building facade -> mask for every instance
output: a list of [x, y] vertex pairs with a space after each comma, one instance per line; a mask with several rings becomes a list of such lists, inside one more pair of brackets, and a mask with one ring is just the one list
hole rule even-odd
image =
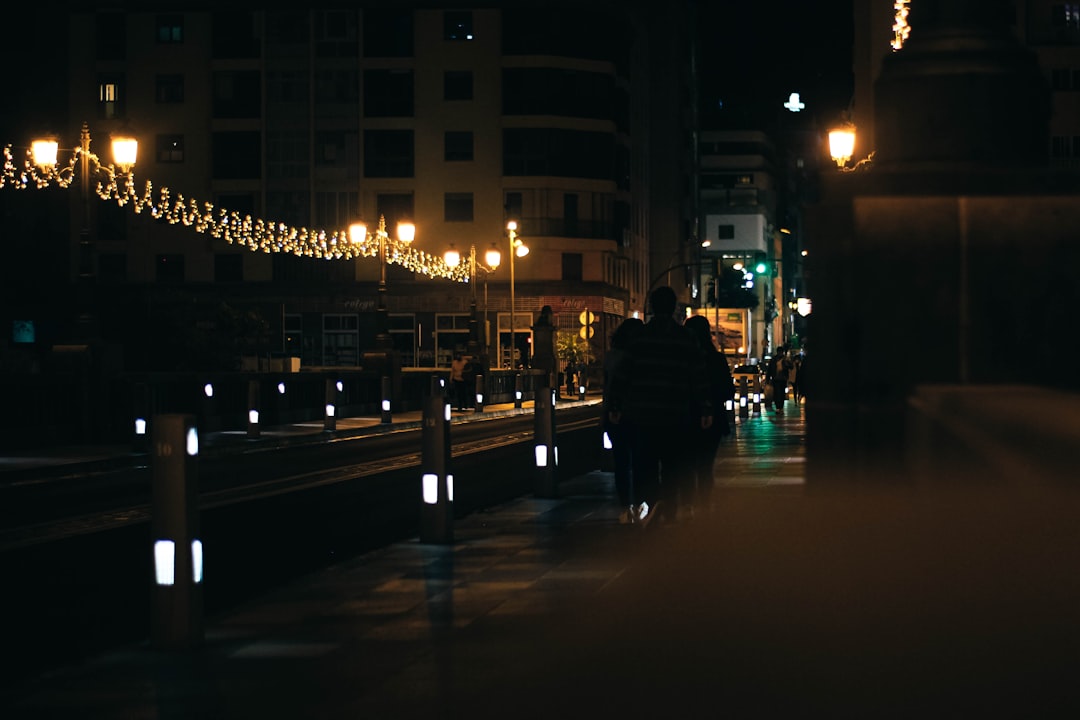
[[[629, 12], [613, 4], [585, 2], [559, 13], [526, 4], [446, 9], [434, 4], [372, 4], [369, 8], [318, 7], [284, 10], [78, 10], [68, 20], [67, 82], [69, 115], [62, 145], [86, 122], [94, 139], [93, 151], [104, 155], [109, 136], [124, 130], [140, 139], [135, 185], [157, 202], [190, 203], [209, 215], [230, 213], [272, 226], [335, 234], [362, 220], [371, 231], [383, 218], [391, 235], [397, 222], [410, 221], [417, 230], [411, 247], [438, 263], [451, 247], [480, 261], [472, 284], [374, 257], [311, 256], [274, 243], [232, 242], [184, 222], [169, 222], [114, 202], [87, 203], [72, 193], [69, 276], [91, 280], [100, 339], [123, 348], [123, 365], [133, 368], [174, 368], [226, 363], [239, 356], [298, 356], [306, 366], [355, 366], [374, 343], [382, 273], [390, 334], [405, 366], [441, 366], [469, 343], [474, 326], [494, 365], [528, 363], [532, 325], [548, 306], [561, 335], [591, 335], [586, 353], [599, 361], [611, 331], [624, 317], [644, 311], [651, 258], [687, 243], [696, 212], [688, 178], [693, 169], [692, 30], [684, 3], [655, 4]], [[507, 222], [514, 221], [530, 253], [511, 262]], [[493, 246], [502, 252], [498, 268], [483, 266], [484, 253]], [[582, 313], [595, 318], [591, 333], [580, 330]]]

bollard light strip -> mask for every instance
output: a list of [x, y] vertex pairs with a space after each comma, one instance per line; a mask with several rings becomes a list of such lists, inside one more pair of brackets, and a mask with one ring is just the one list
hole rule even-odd
[[447, 474], [447, 484], [446, 486], [448, 502], [453, 502], [454, 498], [454, 480], [452, 474]]
[[544, 444], [539, 444], [535, 446], [535, 461], [536, 467], [548, 467], [548, 447]]
[[433, 473], [425, 473], [422, 477], [422, 492], [423, 502], [429, 505], [433, 505], [437, 503], [438, 481], [438, 476]]
[[186, 451], [189, 456], [196, 456], [199, 451], [199, 446], [198, 433], [196, 427], [192, 427], [188, 429], [186, 436]]
[[200, 584], [203, 579], [203, 546], [201, 540], [195, 538], [191, 544], [193, 583]]
[[603, 449], [609, 450], [613, 448], [613, 446], [608, 432], [604, 430], [602, 438]]
[[135, 434], [141, 436], [146, 435], [147, 429], [147, 422], [145, 418], [140, 417], [135, 419]]
[[154, 552], [155, 576], [157, 585], [172, 586], [175, 581], [175, 543], [171, 540], [157, 540], [154, 544]]
[[250, 409], [248, 415], [249, 424], [256, 425], [259, 423], [259, 411], [256, 409]]

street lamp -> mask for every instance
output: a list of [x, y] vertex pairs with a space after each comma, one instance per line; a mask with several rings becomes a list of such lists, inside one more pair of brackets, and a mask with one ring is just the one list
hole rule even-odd
[[517, 235], [517, 222], [512, 220], [507, 223], [510, 255], [510, 330], [511, 334], [510, 341], [510, 358], [512, 365], [514, 360], [514, 351], [516, 347], [515, 300], [515, 257], [524, 257], [529, 253], [529, 249]]
[[[467, 351], [469, 355], [476, 357], [480, 346], [477, 315], [477, 302], [476, 281], [478, 272], [484, 275], [484, 315], [485, 325], [483, 335], [483, 351], [480, 363], [487, 369], [488, 364], [489, 350], [487, 320], [487, 275], [497, 269], [501, 261], [501, 254], [494, 245], [486, 251], [483, 264], [477, 264], [476, 245], [471, 243], [468, 257], [469, 283], [471, 287], [470, 326], [470, 334]], [[449, 268], [457, 268], [461, 262], [461, 256], [452, 243], [450, 247], [444, 254], [444, 260]]]
[[415, 237], [415, 225], [407, 222], [398, 222], [396, 229], [396, 239], [390, 237], [386, 229], [385, 217], [380, 215], [378, 228], [373, 235], [369, 234], [365, 223], [355, 223], [349, 226], [350, 241], [355, 244], [370, 242], [372, 238], [377, 241], [381, 270], [378, 292], [376, 349], [391, 350], [393, 346], [389, 332], [389, 323], [385, 297], [387, 292], [386, 274], [388, 249], [393, 251], [396, 255], [412, 242]]
[[90, 226], [91, 175], [103, 174], [108, 182], [98, 183], [111, 188], [115, 186], [118, 173], [126, 177], [127, 184], [131, 182], [130, 172], [136, 161], [137, 151], [137, 141], [132, 137], [118, 133], [112, 137], [113, 164], [103, 165], [100, 158], [90, 150], [91, 138], [88, 124], [84, 122], [80, 132], [80, 145], [74, 149], [72, 159], [66, 167], [57, 169], [59, 143], [54, 137], [34, 139], [31, 144], [31, 155], [34, 166], [43, 174], [38, 184], [52, 180], [62, 187], [68, 187], [74, 180], [75, 164], [78, 163], [83, 204], [82, 227], [80, 232], [78, 272], [82, 297], [80, 314], [78, 320], [84, 332], [89, 333], [93, 318], [92, 312], [91, 285], [94, 275], [94, 260]]
[[849, 123], [847, 123], [842, 126], [832, 129], [828, 134], [831, 157], [840, 169], [844, 169], [847, 163], [851, 158], [853, 154], [855, 142], [855, 126]]

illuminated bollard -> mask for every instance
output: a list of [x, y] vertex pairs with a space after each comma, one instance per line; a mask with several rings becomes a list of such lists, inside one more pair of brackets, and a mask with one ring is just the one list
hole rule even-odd
[[748, 398], [748, 385], [746, 377], [739, 379], [739, 415], [741, 418], [745, 418], [749, 417], [750, 413]]
[[248, 383], [247, 407], [248, 411], [247, 434], [248, 439], [255, 439], [259, 438], [261, 434], [260, 423], [260, 381], [252, 379]]
[[338, 383], [332, 380], [326, 380], [325, 391], [325, 399], [324, 432], [332, 432], [336, 430], [336, 408]]
[[586, 393], [586, 389], [584, 384], [580, 384], [578, 390], [578, 400], [581, 401], [585, 400]]
[[381, 379], [381, 423], [392, 423], [392, 411], [391, 407], [392, 397], [392, 384], [390, 376], [383, 376]]
[[762, 392], [756, 388], [752, 395], [752, 414], [762, 414]]
[[485, 380], [483, 375], [477, 375], [475, 383], [475, 412], [479, 413], [483, 412], [485, 392]]
[[514, 407], [519, 409], [522, 407], [523, 395], [523, 389], [522, 378], [520, 374], [516, 372], [514, 383]]
[[425, 399], [422, 424], [421, 484], [422, 496], [420, 526], [420, 543], [451, 543], [453, 539], [453, 501], [454, 493], [453, 476], [450, 472], [451, 449], [450, 434], [451, 405], [442, 393], [433, 393]]
[[535, 496], [547, 498], [556, 497], [558, 453], [556, 442], [555, 419], [555, 390], [551, 388], [543, 388], [537, 392], [534, 403], [534, 422]]
[[200, 397], [200, 408], [198, 421], [198, 425], [206, 432], [217, 429], [217, 403], [215, 395], [216, 388], [212, 381], [206, 380], [199, 389]]
[[150, 449], [149, 409], [150, 410], [149, 392], [147, 384], [139, 382], [133, 387], [133, 450], [138, 453], [147, 453]]
[[154, 576], [152, 644], [159, 649], [185, 649], [201, 644], [203, 639], [203, 550], [199, 527], [198, 490], [198, 433], [193, 415], [166, 414], [154, 416], [152, 424], [152, 527]]

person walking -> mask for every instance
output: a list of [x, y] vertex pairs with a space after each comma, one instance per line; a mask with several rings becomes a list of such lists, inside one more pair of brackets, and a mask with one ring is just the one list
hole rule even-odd
[[628, 346], [625, 359], [616, 370], [611, 384], [608, 417], [615, 425], [628, 422], [633, 451], [631, 459], [635, 499], [639, 501], [638, 521], [647, 526], [657, 516], [663, 521], [676, 519], [680, 491], [689, 475], [690, 454], [685, 452], [684, 442], [690, 430], [696, 426], [706, 430], [713, 423], [713, 409], [709, 399], [704, 357], [689, 333], [674, 317], [678, 299], [671, 287], [661, 285], [648, 295], [652, 317]]
[[623, 524], [636, 523], [638, 514], [633, 486], [632, 465], [632, 435], [628, 418], [618, 423], [612, 422], [610, 415], [612, 399], [611, 392], [612, 381], [621, 366], [625, 362], [627, 349], [633, 340], [643, 330], [644, 324], [639, 318], [626, 318], [616, 329], [611, 338], [609, 348], [604, 357], [604, 380], [602, 406], [603, 410], [603, 426], [612, 450], [615, 488], [619, 504], [623, 509], [618, 521]]
[[782, 345], [777, 348], [777, 356], [773, 359], [772, 372], [772, 401], [778, 414], [783, 414], [791, 363], [787, 355], [787, 348]]
[[707, 506], [710, 499], [713, 482], [713, 474], [716, 455], [723, 438], [732, 434], [726, 413], [721, 411], [734, 397], [734, 385], [727, 359], [714, 343], [710, 323], [705, 316], [694, 316], [687, 319], [684, 325], [693, 337], [705, 357], [705, 366], [710, 388], [709, 396], [714, 412], [712, 427], [703, 429], [699, 427], [692, 429], [687, 444], [692, 456], [691, 474], [687, 486], [688, 497], [682, 503], [689, 511], [692, 517], [695, 508]]
[[466, 363], [465, 357], [460, 353], [456, 353], [453, 358], [451, 364], [451, 371], [450, 375], [453, 398], [457, 408], [460, 411], [465, 409], [467, 393], [467, 388], [465, 375]]

